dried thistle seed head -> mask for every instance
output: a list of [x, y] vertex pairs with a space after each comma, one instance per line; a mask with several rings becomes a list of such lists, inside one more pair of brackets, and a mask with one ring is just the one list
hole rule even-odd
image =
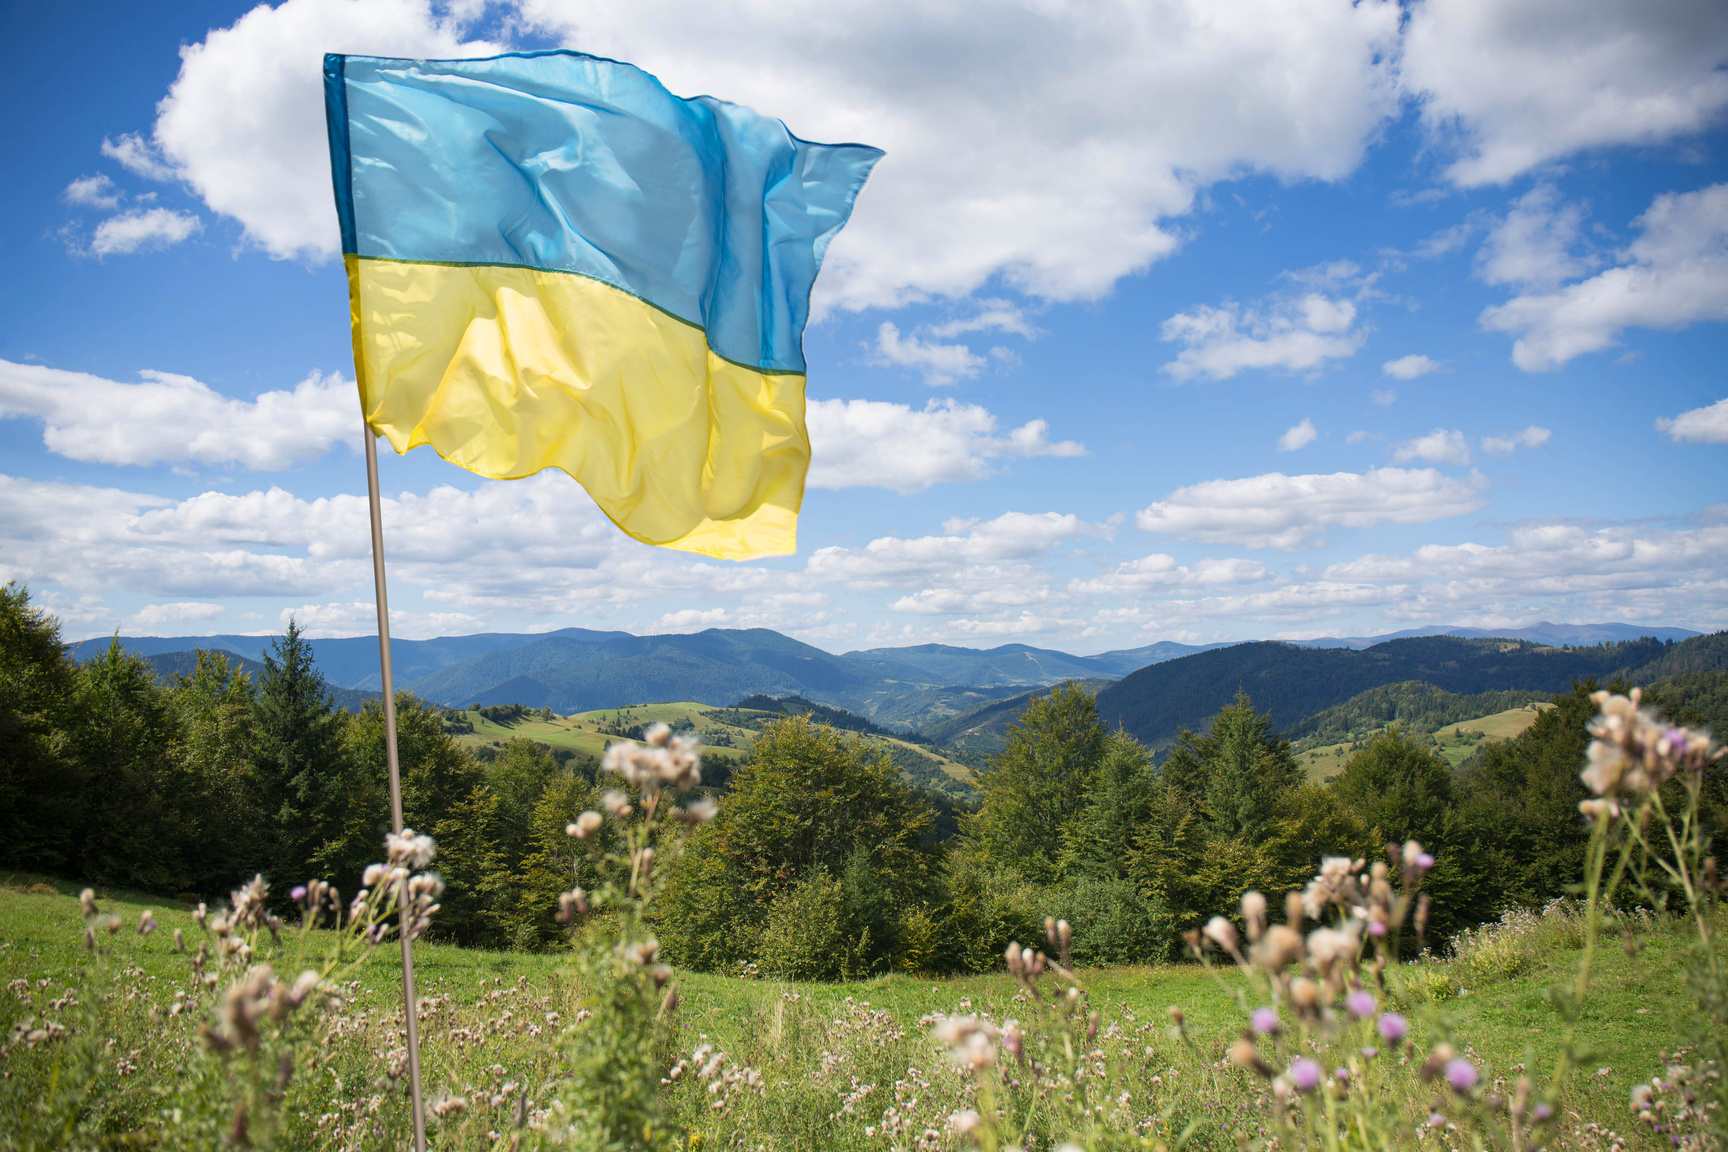
[[1303, 919], [1303, 903], [1302, 894], [1298, 892], [1289, 892], [1286, 896], [1286, 923], [1293, 929], [1299, 930]]
[[1257, 891], [1249, 891], [1242, 897], [1240, 908], [1244, 923], [1247, 937], [1252, 942], [1259, 940], [1265, 926], [1267, 907], [1266, 898]]
[[86, 887], [79, 894], [82, 914], [86, 917], [94, 917], [98, 912], [98, 907], [93, 889]]
[[1222, 949], [1229, 952], [1236, 952], [1238, 943], [1236, 929], [1230, 921], [1221, 916], [1213, 916], [1203, 930], [1205, 937]]
[[1321, 1001], [1321, 988], [1316, 982], [1306, 977], [1297, 977], [1290, 982], [1290, 998], [1293, 1005], [1305, 1013], [1309, 1013], [1317, 1009]]
[[394, 866], [416, 870], [423, 868], [436, 857], [436, 845], [430, 836], [416, 834], [412, 828], [405, 828], [401, 834], [390, 833], [385, 837], [387, 861]]

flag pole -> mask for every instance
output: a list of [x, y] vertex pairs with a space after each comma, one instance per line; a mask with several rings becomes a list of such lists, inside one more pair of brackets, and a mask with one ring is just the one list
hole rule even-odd
[[[373, 562], [381, 660], [383, 714], [385, 722], [389, 787], [394, 831], [400, 836], [404, 827], [390, 643], [376, 443], [376, 436], [368, 422], [362, 421], [367, 474]], [[418, 1044], [417, 1006], [407, 903], [403, 891], [399, 913], [408, 1064], [413, 1115], [414, 1145], [416, 1152], [427, 1152]]]

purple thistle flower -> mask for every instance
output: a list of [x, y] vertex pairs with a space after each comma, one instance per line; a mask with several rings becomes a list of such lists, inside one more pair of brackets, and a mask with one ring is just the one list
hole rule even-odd
[[1380, 1035], [1387, 1043], [1395, 1045], [1401, 1041], [1407, 1033], [1408, 1026], [1404, 1017], [1397, 1013], [1387, 1012], [1378, 1019], [1377, 1028]]
[[307, 890], [306, 886], [302, 885], [297, 885], [290, 890], [290, 897], [297, 902], [302, 900], [306, 897]]
[[1377, 1006], [1373, 995], [1365, 990], [1359, 989], [1350, 993], [1346, 998], [1346, 1006], [1353, 1017], [1357, 1019], [1365, 1018], [1372, 1015], [1375, 1011]]
[[1538, 1103], [1533, 1111], [1537, 1122], [1547, 1121], [1553, 1114], [1552, 1108], [1546, 1103]]
[[1444, 1072], [1448, 1083], [1455, 1092], [1466, 1093], [1478, 1083], [1478, 1072], [1469, 1060], [1459, 1056], [1448, 1062], [1445, 1066]]
[[1262, 1007], [1255, 1010], [1251, 1016], [1251, 1027], [1258, 1034], [1273, 1034], [1279, 1031], [1280, 1024], [1277, 1012], [1273, 1007]]
[[1379, 1053], [1378, 1049], [1372, 1046], [1363, 1046], [1360, 1050], [1362, 1056], [1367, 1059], [1373, 1059], [1377, 1057]]
[[1387, 933], [1386, 925], [1382, 921], [1374, 920], [1369, 923], [1368, 928], [1368, 932], [1371, 937], [1378, 938], [1383, 938]]
[[1291, 1081], [1299, 1092], [1306, 1093], [1316, 1090], [1324, 1076], [1320, 1065], [1312, 1059], [1300, 1058], [1291, 1063], [1288, 1070]]
[[1434, 865], [1435, 861], [1433, 856], [1429, 853], [1424, 852], [1419, 855], [1416, 860], [1417, 866], [1424, 870], [1431, 869]]

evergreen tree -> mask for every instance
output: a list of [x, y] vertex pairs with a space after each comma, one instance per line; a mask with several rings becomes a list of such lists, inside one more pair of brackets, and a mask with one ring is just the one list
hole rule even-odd
[[509, 945], [510, 872], [500, 840], [503, 831], [498, 797], [486, 785], [478, 784], [431, 829], [438, 846], [438, 869], [447, 885], [437, 920], [437, 932], [463, 945], [497, 947]]
[[316, 668], [311, 647], [292, 618], [285, 634], [267, 651], [254, 705], [255, 746], [253, 767], [266, 822], [268, 874], [281, 894], [316, 870], [325, 846], [344, 839], [355, 804], [343, 743], [346, 715], [335, 710], [323, 676]]
[[1125, 878], [1128, 860], [1139, 831], [1150, 821], [1159, 786], [1157, 774], [1145, 748], [1123, 731], [1109, 734], [1089, 789], [1087, 806], [1064, 833], [1063, 874], [1101, 879]]
[[544, 946], [562, 939], [567, 929], [556, 921], [559, 895], [577, 885], [589, 886], [594, 880], [585, 844], [569, 836], [564, 829], [585, 810], [598, 807], [597, 792], [583, 775], [565, 768], [553, 776], [534, 805], [527, 837], [527, 850], [514, 878], [510, 930], [513, 946], [527, 948]]
[[169, 696], [176, 732], [171, 751], [187, 789], [186, 807], [196, 814], [197, 835], [191, 839], [187, 853], [188, 889], [201, 895], [218, 896], [238, 882], [268, 868], [266, 822], [254, 773], [254, 691], [249, 677], [218, 651], [198, 650], [193, 672], [176, 676]]
[[74, 701], [75, 672], [60, 641], [58, 621], [48, 613], [30, 606], [28, 590], [11, 582], [0, 589], [0, 866], [68, 873], [77, 867], [80, 849], [77, 829], [81, 821], [82, 767], [70, 753], [65, 737]]
[[1017, 867], [1030, 879], [1044, 884], [1058, 875], [1065, 838], [1074, 836], [1074, 825], [1087, 806], [1090, 791], [1107, 743], [1107, 731], [1099, 718], [1093, 696], [1075, 682], [1066, 682], [1046, 696], [1031, 701], [1008, 731], [1004, 750], [993, 756], [977, 782], [984, 801], [969, 829], [994, 860]]
[[187, 850], [198, 835], [196, 811], [180, 809], [190, 798], [187, 776], [168, 754], [176, 729], [166, 692], [157, 683], [152, 666], [119, 645], [116, 638], [102, 656], [79, 667], [75, 693], [75, 726], [70, 733], [75, 753], [84, 766], [82, 869], [88, 878], [163, 892], [179, 892], [188, 888]]
[[1201, 736], [1184, 729], [1163, 767], [1163, 778], [1203, 808], [1215, 833], [1256, 843], [1268, 834], [1281, 798], [1304, 781], [1304, 775], [1290, 747], [1290, 742], [1274, 733], [1270, 714], [1258, 714], [1246, 692], [1239, 690], [1234, 702], [1224, 707], [1213, 719], [1207, 733]]

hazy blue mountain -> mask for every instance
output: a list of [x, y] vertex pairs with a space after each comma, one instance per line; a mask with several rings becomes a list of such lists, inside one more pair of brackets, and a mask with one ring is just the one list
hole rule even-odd
[[[151, 654], [143, 657], [155, 670], [159, 680], [167, 684], [176, 675], [189, 675], [196, 669], [198, 653], [196, 649]], [[330, 693], [337, 707], [352, 712], [359, 712], [365, 703], [379, 699], [382, 693], [375, 691], [366, 691], [330, 686]], [[260, 661], [250, 659], [231, 651], [224, 651], [230, 665], [251, 676], [254, 686], [258, 683], [266, 668]], [[215, 650], [209, 645], [201, 645], [206, 651]]]
[[1484, 629], [1454, 626], [1434, 626], [1407, 630], [1371, 637], [1328, 637], [1293, 642], [1304, 647], [1346, 647], [1362, 649], [1392, 640], [1442, 635], [1470, 638], [1501, 638], [1527, 640], [1550, 645], [1596, 645], [1650, 637], [1660, 640], [1682, 640], [1701, 635], [1696, 631], [1680, 628], [1612, 623], [1586, 624], [1558, 624], [1541, 622], [1527, 627], [1515, 629]]
[[890, 668], [910, 668], [923, 683], [953, 686], [982, 686], [1045, 685], [1071, 678], [1121, 675], [1120, 663], [1010, 643], [986, 651], [938, 644], [913, 646], [850, 651], [843, 658], [891, 679]]

